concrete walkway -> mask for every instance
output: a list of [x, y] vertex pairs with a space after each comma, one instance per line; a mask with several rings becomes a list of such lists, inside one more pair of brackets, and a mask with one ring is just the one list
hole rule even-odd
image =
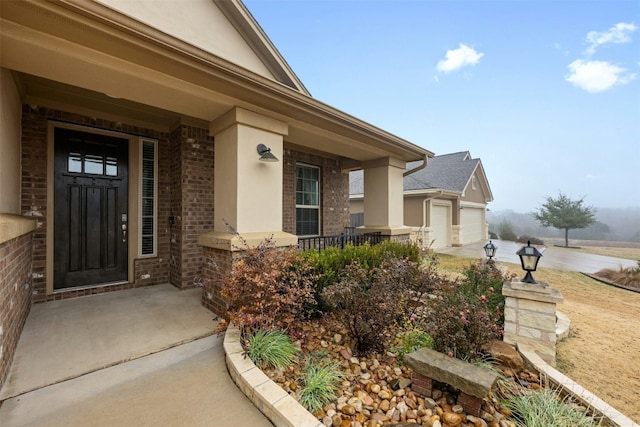
[[28, 318], [7, 380], [0, 394], [0, 426], [184, 426], [272, 426], [232, 382], [226, 369], [221, 337], [211, 335], [216, 325], [213, 314], [200, 305], [200, 289], [180, 291], [169, 285], [151, 287], [34, 305]]
[[[570, 248], [552, 247], [539, 248], [543, 255], [538, 265], [538, 268], [545, 268], [572, 271], [576, 271], [586, 273], [594, 273], [605, 268], [617, 269], [620, 267], [632, 267], [637, 266], [637, 262], [632, 260], [597, 255], [580, 252]], [[449, 247], [435, 250], [439, 253], [471, 258], [486, 258], [483, 248], [488, 241], [483, 241], [459, 247]], [[524, 245], [509, 241], [494, 240], [493, 243], [498, 247], [495, 259], [500, 262], [520, 264], [520, 259], [515, 253]]]

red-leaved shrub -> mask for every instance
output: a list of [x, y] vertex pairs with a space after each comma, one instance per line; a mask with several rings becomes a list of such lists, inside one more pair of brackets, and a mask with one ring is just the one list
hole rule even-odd
[[308, 266], [302, 259], [296, 248], [276, 248], [271, 239], [266, 239], [256, 247], [245, 249], [240, 257], [233, 261], [231, 273], [223, 279], [221, 293], [228, 301], [228, 321], [240, 326], [259, 327], [265, 329], [285, 329], [294, 321], [303, 317], [305, 313], [305, 306], [313, 304], [312, 283], [313, 277]]

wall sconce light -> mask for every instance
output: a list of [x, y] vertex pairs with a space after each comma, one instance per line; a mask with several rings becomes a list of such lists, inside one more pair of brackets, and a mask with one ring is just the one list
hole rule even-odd
[[278, 162], [279, 160], [278, 158], [271, 153], [271, 149], [265, 145], [260, 143], [257, 147], [257, 151], [260, 156], [259, 160], [261, 161], [270, 162]]
[[486, 244], [483, 248], [488, 259], [490, 260], [494, 257], [497, 250], [497, 246], [493, 244], [491, 240], [490, 241], [490, 242]]
[[525, 283], [536, 284], [537, 283], [531, 274], [532, 271], [536, 271], [538, 262], [542, 255], [536, 248], [531, 246], [528, 240], [527, 246], [523, 247], [518, 251], [516, 253], [520, 258], [523, 270], [527, 271], [526, 275], [521, 281]]

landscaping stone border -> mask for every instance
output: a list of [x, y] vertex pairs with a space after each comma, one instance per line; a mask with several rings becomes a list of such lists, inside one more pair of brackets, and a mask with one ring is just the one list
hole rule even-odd
[[227, 368], [232, 379], [241, 390], [266, 417], [277, 427], [325, 427], [323, 423], [318, 420], [297, 401], [260, 370], [245, 354], [240, 341], [240, 328], [230, 326], [226, 331], [223, 343]]
[[519, 342], [517, 345], [519, 351], [527, 363], [531, 365], [539, 372], [546, 382], [559, 389], [574, 399], [587, 408], [596, 415], [602, 417], [603, 421], [606, 425], [617, 427], [640, 427], [640, 425], [636, 423], [584, 388], [546, 363], [534, 350], [531, 346]]

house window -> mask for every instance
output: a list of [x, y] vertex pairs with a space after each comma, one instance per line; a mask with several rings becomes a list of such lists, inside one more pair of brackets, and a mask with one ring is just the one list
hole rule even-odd
[[141, 226], [140, 241], [140, 252], [141, 256], [152, 256], [156, 255], [157, 200], [157, 166], [156, 141], [150, 140], [143, 140], [141, 145], [140, 166], [141, 173], [140, 192], [140, 222]]
[[318, 167], [303, 165], [296, 165], [296, 234], [304, 236], [316, 235], [320, 235], [320, 207], [319, 178], [320, 172]]

